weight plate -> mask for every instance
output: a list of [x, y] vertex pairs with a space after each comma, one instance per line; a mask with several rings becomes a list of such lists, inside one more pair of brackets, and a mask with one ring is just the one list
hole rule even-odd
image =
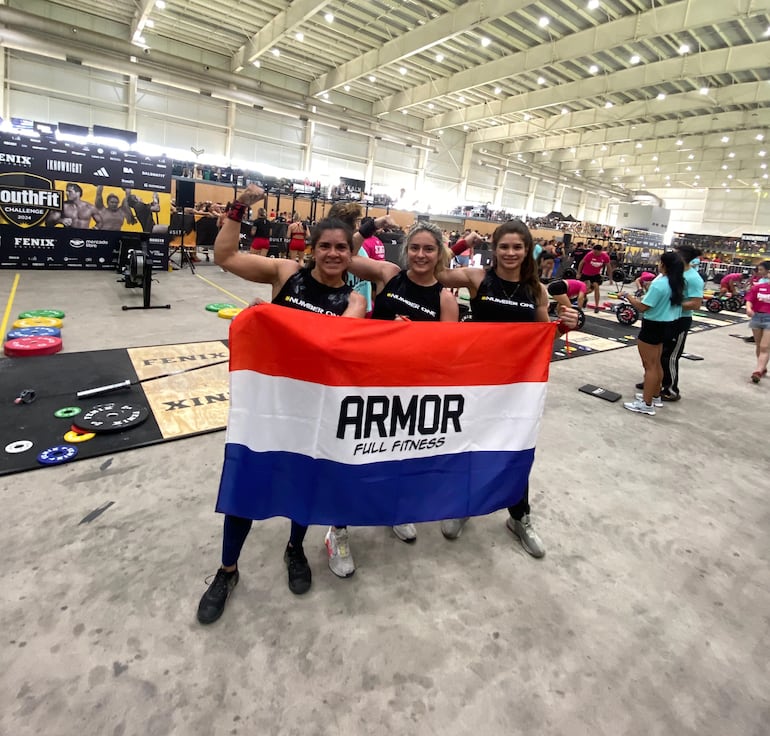
[[63, 438], [65, 442], [70, 443], [76, 443], [88, 441], [94, 438], [97, 435], [94, 433], [90, 433], [76, 432], [71, 430], [64, 434]]
[[568, 279], [575, 279], [577, 275], [577, 273], [575, 269], [571, 268], [568, 268], [564, 270], [563, 274], [563, 278]]
[[62, 341], [60, 337], [46, 336], [31, 336], [12, 339], [5, 342], [4, 347], [4, 354], [10, 357], [26, 357], [52, 355], [62, 350]]
[[33, 446], [33, 442], [26, 440], [18, 440], [9, 444], [5, 448], [5, 452], [9, 454], [16, 454], [24, 452], [32, 448]]
[[38, 455], [37, 459], [40, 464], [47, 465], [57, 465], [68, 461], [74, 458], [78, 453], [78, 449], [70, 445], [62, 445], [49, 448], [43, 451]]
[[232, 320], [236, 316], [243, 310], [241, 308], [234, 307], [228, 308], [220, 309], [217, 313], [220, 318]]
[[62, 319], [66, 316], [63, 311], [51, 309], [42, 309], [40, 310], [34, 310], [22, 312], [18, 316], [19, 319], [43, 317], [48, 318]]
[[77, 434], [83, 434], [88, 433], [83, 430], [80, 429], [74, 425], [71, 425], [70, 430], [71, 431]]
[[47, 327], [62, 328], [62, 319], [46, 317], [31, 317], [29, 318], [19, 319], [13, 323], [12, 327], [15, 329], [17, 328], [40, 327]]
[[575, 308], [578, 313], [578, 318], [577, 325], [575, 329], [580, 330], [584, 327], [586, 318], [585, 313], [581, 308]]
[[615, 269], [612, 273], [612, 277], [613, 281], [618, 282], [624, 282], [626, 275], [624, 269]]
[[82, 409], [79, 407], [69, 406], [71, 407], [64, 407], [59, 409], [54, 412], [54, 416], [58, 418], [68, 418], [73, 417], [81, 413]]
[[722, 302], [719, 298], [713, 297], [706, 301], [706, 307], [709, 312], [716, 313], [720, 312], [722, 308]]
[[218, 312], [223, 309], [235, 309], [236, 307], [235, 305], [227, 303], [210, 303], [205, 306], [205, 310], [213, 312]]
[[725, 309], [732, 312], [737, 312], [740, 308], [740, 303], [738, 299], [734, 297], [730, 297], [725, 300]]
[[150, 414], [148, 407], [115, 402], [97, 405], [86, 411], [72, 423], [79, 429], [97, 433], [122, 431], [133, 427], [147, 420]]
[[638, 319], [638, 311], [630, 305], [624, 305], [617, 310], [616, 315], [618, 322], [624, 325], [632, 325]]
[[61, 337], [61, 331], [59, 328], [49, 327], [28, 327], [9, 331], [6, 336], [6, 340], [10, 340], [25, 337], [44, 336]]

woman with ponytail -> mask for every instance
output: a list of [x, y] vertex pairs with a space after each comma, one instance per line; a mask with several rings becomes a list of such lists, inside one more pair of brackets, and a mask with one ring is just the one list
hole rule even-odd
[[676, 336], [676, 324], [681, 316], [685, 285], [684, 274], [684, 262], [678, 253], [670, 251], [662, 254], [659, 266], [659, 276], [652, 281], [646, 293], [641, 300], [630, 294], [621, 295], [642, 314], [642, 324], [637, 340], [637, 345], [644, 369], [643, 392], [636, 395], [635, 400], [624, 404], [625, 408], [631, 411], [655, 416], [655, 409], [662, 406], [661, 391], [663, 376], [661, 361], [663, 344]]

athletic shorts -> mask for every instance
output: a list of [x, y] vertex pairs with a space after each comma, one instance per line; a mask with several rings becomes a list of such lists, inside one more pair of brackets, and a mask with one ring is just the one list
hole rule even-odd
[[251, 246], [251, 250], [268, 250], [270, 246], [270, 242], [269, 238], [265, 238], [255, 237], [252, 241]]
[[676, 336], [676, 322], [664, 322], [648, 320], [643, 318], [641, 328], [637, 340], [650, 345], [657, 345], [662, 344]]
[[597, 284], [601, 286], [603, 279], [602, 274], [588, 275], [581, 275], [581, 280], [587, 284]]
[[755, 312], [754, 316], [751, 319], [749, 325], [751, 329], [770, 330], [770, 313], [763, 313]]
[[289, 243], [289, 251], [305, 251], [306, 245], [304, 237], [298, 238], [292, 237]]

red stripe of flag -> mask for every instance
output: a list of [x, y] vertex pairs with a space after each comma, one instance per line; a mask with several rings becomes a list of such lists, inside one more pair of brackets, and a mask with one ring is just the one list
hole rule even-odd
[[547, 381], [556, 323], [464, 323], [383, 321], [333, 317], [266, 304], [246, 309], [234, 319], [230, 328], [230, 370], [246, 370], [331, 386], [422, 386], [491, 385]]

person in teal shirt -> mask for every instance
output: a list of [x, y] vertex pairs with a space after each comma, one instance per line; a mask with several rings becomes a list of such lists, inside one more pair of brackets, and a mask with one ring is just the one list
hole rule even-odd
[[684, 262], [678, 253], [671, 251], [662, 254], [659, 266], [659, 276], [651, 282], [649, 289], [641, 300], [632, 295], [623, 295], [642, 315], [642, 324], [637, 340], [637, 345], [644, 369], [643, 393], [637, 395], [633, 402], [625, 403], [624, 407], [628, 410], [655, 416], [655, 407], [663, 406], [660, 395], [663, 377], [661, 358], [663, 344], [675, 336], [677, 320], [681, 317], [685, 286], [684, 273]]

